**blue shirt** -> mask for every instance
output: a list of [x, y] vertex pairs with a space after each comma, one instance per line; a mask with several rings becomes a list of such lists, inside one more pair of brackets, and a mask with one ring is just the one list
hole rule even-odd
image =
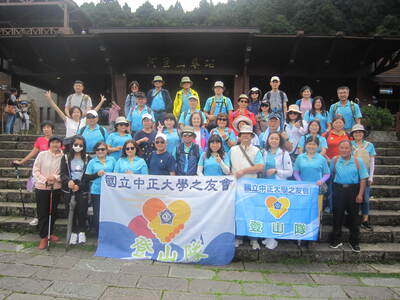
[[[223, 141], [223, 145], [225, 153], [229, 152], [230, 148], [226, 141], [223, 139], [217, 127], [210, 131], [210, 137], [215, 134], [221, 136], [221, 137]], [[232, 141], [237, 142], [237, 138], [235, 134], [234, 135], [234, 131], [228, 128], [224, 128], [224, 132], [228, 138], [229, 141]]]
[[[188, 148], [185, 143], [183, 146], [184, 146], [185, 157], [184, 170], [185, 174], [186, 173], [188, 172], [189, 164], [189, 162], [188, 157], [191, 149], [194, 144], [192, 142]], [[203, 154], [203, 151], [201, 147], [199, 145], [199, 152], [200, 158]]]
[[106, 131], [103, 127], [104, 137], [103, 136], [102, 132], [100, 129], [100, 125], [96, 124], [96, 127], [92, 130], [88, 125], [84, 127], [84, 131], [83, 131], [82, 135], [85, 139], [86, 143], [86, 151], [89, 152], [93, 152], [94, 150], [94, 145], [98, 142], [103, 141], [105, 142], [108, 136], [107, 129]]
[[[121, 136], [118, 132], [112, 132], [108, 137], [106, 141], [107, 145], [109, 145], [114, 148], [114, 147], [123, 146], [126, 141], [132, 139], [132, 137], [129, 133], [128, 135], [127, 133]], [[109, 155], [112, 157], [117, 161], [121, 156], [122, 152], [122, 150], [114, 152], [113, 152]]]
[[233, 106], [230, 98], [223, 96], [222, 97], [217, 99], [214, 95], [213, 97], [208, 98], [204, 107], [204, 111], [210, 113], [211, 111], [213, 100], [215, 101], [216, 105], [215, 104], [215, 109], [213, 113], [216, 117], [219, 113], [223, 113], [228, 114], [228, 111], [233, 111]]
[[[347, 130], [351, 129], [355, 123], [355, 119], [359, 118], [363, 118], [358, 104], [354, 103], [354, 117], [353, 115], [351, 107], [350, 102], [348, 99], [347, 102], [345, 106], [342, 106], [341, 102], [340, 101], [330, 106], [329, 115], [329, 122], [332, 123], [332, 119], [333, 121], [335, 115], [338, 114], [342, 115], [345, 120], [345, 124], [344, 128]], [[336, 113], [334, 110], [335, 105], [336, 107], [337, 105]]]
[[305, 119], [308, 123], [313, 120], [319, 120], [321, 128], [321, 133], [323, 133], [327, 131], [328, 122], [330, 122], [329, 119], [329, 115], [327, 111], [325, 114], [322, 114], [318, 112], [314, 115], [313, 113], [312, 115], [310, 111], [307, 111], [304, 115], [304, 121]]
[[[333, 173], [333, 182], [340, 184], [358, 184], [362, 178], [363, 179], [368, 178], [368, 172], [362, 159], [358, 158], [360, 168], [358, 171], [355, 161], [356, 157], [355, 159], [352, 155], [349, 160], [345, 160], [341, 157], [335, 159], [331, 159], [330, 168], [332, 175]], [[335, 163], [336, 159], [337, 159], [336, 165], [335, 167]]]
[[166, 135], [167, 139], [167, 152], [169, 152], [175, 159], [176, 157], [176, 150], [178, 145], [180, 145], [180, 138], [176, 128], [174, 128], [173, 133], [168, 133], [170, 132], [166, 129], [163, 130], [163, 133]]
[[190, 90], [188, 94], [184, 94], [182, 91], [182, 99], [181, 112], [180, 110], [181, 114], [184, 112], [188, 111], [190, 109], [189, 106], [189, 97], [192, 95]]
[[[319, 141], [319, 146], [317, 150], [318, 153], [322, 151], [323, 148], [327, 149], [328, 148], [326, 138], [319, 135], [317, 135], [317, 137]], [[303, 148], [303, 152], [305, 152], [304, 145], [305, 145], [305, 141], [312, 135], [310, 134], [306, 134], [306, 135], [301, 137], [299, 142], [298, 144], [298, 148]]]
[[143, 129], [142, 118], [142, 117], [145, 113], [149, 113], [152, 115], [153, 121], [155, 120], [153, 112], [149, 112], [150, 110], [147, 105], [146, 105], [140, 113], [138, 110], [138, 106], [134, 106], [136, 107], [132, 110], [131, 111], [127, 117], [127, 119], [131, 124], [131, 128], [132, 132], [137, 132]]
[[[264, 162], [265, 163], [264, 168], [265, 171], [267, 171], [270, 169], [276, 169], [276, 160], [275, 162], [276, 153], [274, 154], [270, 151], [272, 150], [268, 150], [267, 155], [266, 153], [266, 158]], [[268, 176], [265, 178], [272, 179], [276, 179], [276, 174], [271, 175], [273, 176]]]
[[146, 175], [148, 174], [148, 168], [146, 162], [141, 158], [137, 156], [135, 156], [132, 162], [126, 157], [122, 157], [116, 162], [114, 170], [115, 173], [126, 173], [126, 171], [132, 171], [134, 175], [135, 174], [139, 174]]
[[176, 162], [173, 156], [168, 152], [167, 151], [161, 154], [157, 154], [155, 150], [151, 155], [149, 163], [149, 174], [152, 175], [170, 175], [170, 172], [176, 172]]
[[152, 95], [155, 95], [152, 101], [151, 105], [151, 109], [155, 111], [163, 111], [166, 109], [164, 100], [162, 95], [162, 91], [160, 90], [156, 95], [156, 89], [153, 89], [152, 91]]
[[[203, 167], [203, 174], [206, 176], [221, 176], [225, 175], [221, 167], [212, 154], [209, 158], [207, 158], [205, 153], [200, 157], [198, 165]], [[230, 167], [230, 157], [226, 152], [223, 159], [224, 164], [229, 167]]]
[[316, 152], [310, 160], [306, 153], [304, 153], [299, 155], [296, 159], [294, 166], [294, 171], [299, 171], [300, 175], [302, 181], [316, 182], [322, 179], [323, 175], [331, 173], [327, 161], [323, 156]]
[[[90, 160], [87, 166], [86, 170], [86, 174], [90, 175], [95, 174], [97, 174], [98, 171], [103, 170], [106, 172], [113, 172], [116, 161], [110, 156], [106, 156], [106, 161], [104, 164], [96, 157]], [[98, 177], [92, 181], [91, 188], [91, 194], [94, 194], [99, 195], [101, 191], [101, 177]]]
[[[178, 123], [181, 124], [181, 123], [185, 125], [183, 126], [190, 126], [190, 122], [191, 114], [192, 114], [189, 109], [186, 113], [184, 112], [181, 113]], [[203, 121], [203, 124], [206, 123], [206, 117], [204, 113], [198, 110], [196, 110], [196, 112], [200, 112], [201, 117]]]

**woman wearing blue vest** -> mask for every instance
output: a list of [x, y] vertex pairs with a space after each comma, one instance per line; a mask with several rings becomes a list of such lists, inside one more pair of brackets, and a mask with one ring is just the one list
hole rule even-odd
[[114, 170], [115, 173], [135, 174], [139, 174], [148, 175], [148, 168], [145, 160], [137, 156], [136, 155], [138, 148], [136, 142], [132, 140], [129, 140], [124, 143], [122, 150], [122, 157], [116, 162]]
[[99, 225], [100, 202], [101, 182], [101, 177], [107, 172], [113, 172], [115, 164], [115, 160], [112, 156], [107, 156], [107, 145], [104, 141], [100, 141], [95, 144], [93, 148], [96, 154], [96, 156], [92, 159], [89, 162], [86, 169], [85, 183], [89, 185], [91, 181], [90, 196], [93, 204], [94, 214], [94, 229], [98, 235]]
[[156, 123], [163, 122], [166, 112], [172, 112], [172, 100], [169, 91], [163, 88], [165, 82], [161, 76], [155, 76], [152, 82], [155, 87], [149, 90], [147, 94], [148, 104], [154, 113]]
[[128, 133], [129, 131], [129, 122], [124, 118], [126, 117], [118, 117], [115, 122], [115, 127], [116, 131], [110, 134], [107, 139], [106, 142], [108, 146], [108, 151], [113, 158], [117, 161], [121, 156], [122, 152], [121, 151], [123, 146], [126, 141], [131, 139], [132, 138], [130, 134]]
[[304, 120], [308, 122], [312, 121], [313, 120], [318, 120], [320, 121], [321, 129], [321, 134], [325, 133], [331, 130], [331, 125], [329, 122], [329, 115], [325, 107], [324, 100], [322, 96], [316, 96], [313, 101], [311, 110], [307, 111], [304, 115]]
[[368, 173], [364, 163], [360, 158], [356, 158], [351, 154], [352, 148], [351, 140], [342, 140], [339, 145], [339, 156], [334, 157], [330, 163], [330, 167], [333, 179], [333, 230], [330, 248], [336, 249], [342, 246], [342, 228], [345, 212], [348, 212], [350, 231], [349, 245], [352, 251], [358, 253], [360, 252], [359, 239], [359, 233], [360, 229], [359, 220], [359, 211], [360, 205], [363, 201], [366, 182], [368, 177]]
[[298, 144], [298, 150], [299, 154], [304, 153], [305, 141], [310, 137], [315, 137], [319, 140], [317, 152], [321, 154], [323, 156], [325, 156], [328, 147], [327, 144], [326, 138], [321, 136], [320, 134], [321, 132], [321, 128], [320, 124], [318, 120], [312, 120], [308, 125], [308, 133], [300, 138], [300, 140]]
[[177, 166], [176, 171], [176, 175], [186, 175], [193, 176], [197, 175], [197, 170], [199, 159], [203, 153], [201, 149], [198, 145], [193, 142], [196, 136], [194, 132], [193, 127], [187, 126], [182, 129], [182, 143], [177, 147], [176, 156], [176, 160]]
[[221, 176], [230, 174], [230, 161], [229, 156], [224, 151], [221, 137], [217, 135], [212, 135], [208, 141], [207, 152], [203, 153], [201, 156], [198, 164], [197, 173], [198, 176]]

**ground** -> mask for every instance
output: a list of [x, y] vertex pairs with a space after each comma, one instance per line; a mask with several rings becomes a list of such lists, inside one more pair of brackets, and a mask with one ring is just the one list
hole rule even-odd
[[88, 241], [89, 245], [77, 247], [67, 250], [60, 243], [47, 251], [37, 250], [37, 236], [32, 234], [0, 233], [0, 299], [15, 300], [90, 299], [141, 299], [183, 299], [187, 300], [198, 299], [315, 299], [400, 299], [400, 264], [340, 264], [308, 263], [298, 260], [288, 260], [278, 263], [235, 262], [225, 266], [203, 266], [159, 263], [151, 261], [131, 261], [112, 259], [93, 256], [94, 250], [93, 241]]

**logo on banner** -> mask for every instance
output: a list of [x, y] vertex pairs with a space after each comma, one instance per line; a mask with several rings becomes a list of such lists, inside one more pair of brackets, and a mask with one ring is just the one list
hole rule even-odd
[[289, 210], [290, 206], [290, 202], [288, 198], [284, 197], [280, 197], [278, 198], [274, 196], [270, 196], [266, 198], [265, 203], [267, 208], [269, 212], [275, 219], [279, 219], [283, 217]]
[[157, 198], [151, 198], [146, 201], [143, 206], [143, 217], [149, 222], [148, 227], [157, 238], [163, 243], [168, 243], [174, 239], [176, 235], [180, 233], [191, 214], [191, 208], [185, 201], [181, 200], [174, 201], [167, 206], [163, 201]]

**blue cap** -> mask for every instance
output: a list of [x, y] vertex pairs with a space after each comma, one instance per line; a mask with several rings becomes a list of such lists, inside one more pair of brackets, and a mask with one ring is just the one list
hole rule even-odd
[[271, 113], [269, 116], [268, 120], [272, 120], [271, 119], [275, 118], [279, 120], [281, 119], [281, 118], [280, 114], [276, 113]]

